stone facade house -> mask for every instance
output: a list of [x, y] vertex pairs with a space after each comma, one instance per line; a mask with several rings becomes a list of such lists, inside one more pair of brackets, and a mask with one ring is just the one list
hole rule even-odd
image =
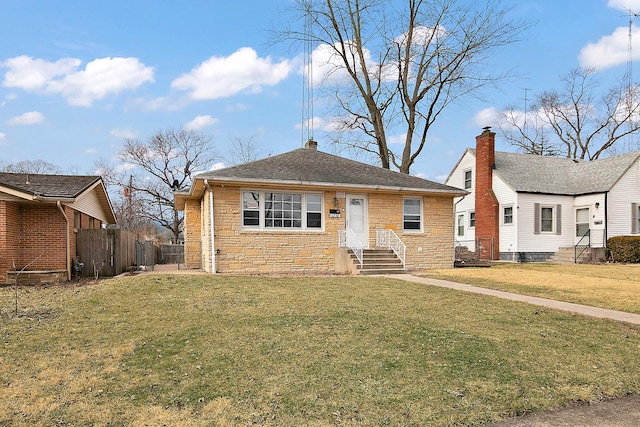
[[30, 273], [45, 276], [50, 280], [71, 279], [72, 263], [75, 256], [76, 238], [77, 230], [83, 228], [101, 228], [103, 224], [116, 224], [116, 218], [102, 179], [98, 176], [48, 175], [41, 174], [0, 173], [0, 283], [10, 282], [11, 271], [24, 269]]
[[470, 192], [465, 196], [455, 200], [455, 237], [457, 246], [466, 248], [480, 259], [494, 260], [567, 262], [598, 261], [603, 258], [608, 237], [640, 234], [640, 151], [589, 161], [495, 151], [495, 134], [486, 128], [476, 139], [476, 147], [467, 149], [444, 183]]
[[187, 267], [200, 267], [209, 272], [254, 274], [263, 273], [353, 273], [367, 269], [367, 258], [375, 256], [368, 250], [383, 247], [401, 266], [401, 270], [453, 267], [454, 258], [453, 233], [453, 198], [466, 192], [449, 186], [347, 159], [318, 151], [316, 142], [310, 141], [306, 147], [236, 166], [195, 175], [190, 190], [174, 193], [176, 209], [185, 211], [185, 260]]

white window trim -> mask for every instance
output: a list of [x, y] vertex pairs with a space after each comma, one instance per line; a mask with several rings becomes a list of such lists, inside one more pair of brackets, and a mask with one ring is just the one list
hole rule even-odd
[[[515, 209], [513, 204], [508, 204], [510, 205], [506, 205], [502, 206], [501, 213], [501, 225], [507, 226], [509, 227], [514, 225], [515, 221]], [[505, 222], [505, 211], [507, 208], [511, 208], [511, 222], [509, 223]]]
[[[456, 236], [459, 237], [464, 237], [466, 234], [466, 228], [465, 226], [466, 222], [466, 217], [465, 213], [458, 213], [456, 216], [456, 226], [455, 224], [456, 230]], [[462, 221], [463, 233], [461, 234], [459, 233], [460, 229], [460, 219], [462, 216]]]
[[[404, 197], [402, 204], [402, 229], [404, 233], [422, 233], [423, 231], [424, 216], [423, 207], [423, 197]], [[405, 200], [418, 200], [420, 205], [419, 208], [419, 212], [420, 220], [419, 229], [404, 229], [405, 219]]]
[[[463, 189], [468, 190], [474, 189], [473, 188], [473, 173], [471, 168], [463, 170]], [[467, 183], [466, 176], [468, 172], [470, 176], [469, 183], [469, 187], [466, 186], [466, 181]]]
[[[468, 229], [474, 229], [475, 227], [475, 220], [476, 222], [475, 214], [475, 210], [471, 210], [467, 212], [468, 222]], [[472, 215], [473, 213], [473, 222], [474, 220], [473, 226], [471, 223]]]
[[[560, 235], [562, 234], [562, 204], [554, 204], [556, 205], [545, 203], [547, 204], [534, 203], [534, 234], [538, 235], [542, 234], [547, 235], [553, 234]], [[552, 231], [542, 231], [542, 208], [548, 208], [552, 210]]]
[[[241, 189], [240, 194], [240, 230], [245, 231], [285, 232], [324, 232], [325, 226], [325, 214], [324, 209], [325, 205], [323, 192], [284, 190], [264, 189], [266, 190], [245, 189]], [[299, 228], [289, 227], [265, 227], [265, 193], [299, 194], [302, 195], [301, 220], [303, 225]], [[248, 226], [244, 225], [243, 217], [244, 207], [244, 192], [259, 193], [259, 226]], [[307, 227], [307, 195], [319, 195], [321, 205], [320, 209], [321, 219], [321, 227], [317, 228], [313, 227]]]

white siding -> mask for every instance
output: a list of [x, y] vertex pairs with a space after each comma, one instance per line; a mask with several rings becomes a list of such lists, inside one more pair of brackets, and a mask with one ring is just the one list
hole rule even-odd
[[[493, 187], [494, 193], [499, 203], [499, 208], [498, 212], [499, 220], [499, 252], [518, 252], [517, 231], [517, 227], [518, 219], [516, 214], [517, 198], [517, 193], [498, 176], [494, 172], [493, 179]], [[503, 208], [506, 206], [513, 206], [513, 224], [503, 225]]]
[[[472, 171], [472, 188], [465, 190], [471, 192], [463, 197], [454, 198], [455, 214], [455, 229], [454, 234], [456, 245], [462, 245], [468, 247], [470, 250], [475, 251], [475, 228], [469, 228], [469, 213], [475, 211], [475, 197], [474, 193], [475, 183], [475, 156], [468, 150], [467, 150], [450, 175], [445, 184], [451, 186], [464, 189], [464, 172], [468, 170]], [[465, 231], [464, 236], [458, 236], [458, 232], [457, 221], [460, 214], [464, 215], [465, 227]]]
[[608, 237], [631, 234], [631, 203], [640, 203], [640, 166], [637, 161], [631, 167], [613, 187], [608, 195], [607, 220], [607, 231]]
[[[517, 232], [519, 241], [517, 250], [521, 252], [556, 252], [559, 247], [569, 247], [574, 246], [575, 222], [574, 201], [574, 197], [570, 196], [559, 196], [553, 195], [520, 193], [518, 196], [518, 203], [515, 209], [517, 217]], [[534, 230], [535, 204], [538, 203], [545, 206], [555, 206], [560, 205], [561, 213], [562, 217], [561, 222], [561, 234], [549, 233], [545, 233], [535, 234]], [[555, 215], [554, 216], [554, 230], [557, 227]]]
[[104, 211], [97, 193], [99, 187], [95, 187], [94, 189], [76, 199], [74, 203], [69, 204], [67, 205], [78, 211], [98, 219], [104, 223], [108, 222], [106, 213]]

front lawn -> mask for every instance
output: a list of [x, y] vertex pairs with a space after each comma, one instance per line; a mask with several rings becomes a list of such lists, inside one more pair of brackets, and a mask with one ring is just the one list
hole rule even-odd
[[434, 270], [424, 271], [423, 276], [465, 283], [482, 287], [528, 295], [640, 314], [640, 264], [574, 264], [566, 265], [543, 263], [498, 263], [489, 268], [460, 268], [444, 270]]
[[535, 306], [390, 279], [365, 277], [257, 277], [144, 275], [108, 280], [82, 287], [20, 288], [18, 317], [14, 317], [13, 289], [0, 287], [0, 426], [63, 425], [219, 425], [315, 426], [406, 425], [489, 425], [493, 420], [524, 413], [542, 411], [576, 402], [592, 402], [609, 397], [640, 393], [640, 328], [548, 310]]

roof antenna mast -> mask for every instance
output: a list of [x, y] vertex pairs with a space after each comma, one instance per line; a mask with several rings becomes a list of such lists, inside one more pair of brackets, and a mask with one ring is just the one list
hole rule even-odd
[[313, 105], [313, 70], [312, 57], [313, 53], [312, 48], [312, 0], [306, 0], [303, 4], [305, 13], [304, 42], [303, 87], [302, 118], [302, 145], [304, 146], [306, 142], [313, 140], [313, 122], [314, 118]]
[[632, 61], [633, 63], [632, 45], [633, 19], [638, 17], [640, 15], [638, 13], [634, 12], [630, 9], [626, 8], [628, 15], [629, 20], [628, 39], [628, 49], [627, 72], [627, 94], [628, 98], [627, 102], [631, 103], [632, 91]]

